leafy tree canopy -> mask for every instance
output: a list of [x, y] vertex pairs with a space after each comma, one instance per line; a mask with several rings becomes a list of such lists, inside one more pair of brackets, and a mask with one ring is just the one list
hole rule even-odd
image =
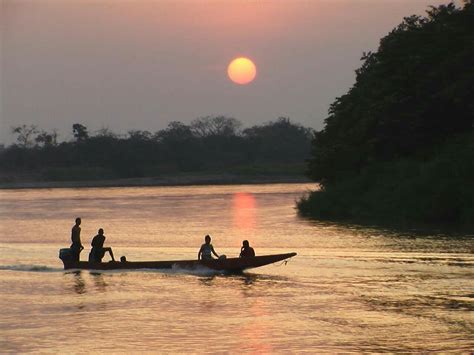
[[356, 71], [356, 82], [348, 93], [336, 99], [330, 107], [329, 114], [325, 121], [325, 128], [316, 134], [312, 146], [312, 156], [309, 162], [309, 174], [314, 180], [328, 183], [346, 178], [377, 162], [389, 161], [405, 157], [429, 155], [448, 138], [473, 129], [474, 114], [474, 2], [469, 0], [459, 9], [453, 3], [430, 8], [426, 17], [412, 16], [405, 18], [403, 22], [382, 39], [377, 52], [364, 54], [362, 67]]
[[45, 179], [60, 179], [64, 180], [154, 176], [184, 172], [218, 172], [243, 171], [251, 174], [256, 171], [267, 171], [266, 168], [277, 172], [302, 175], [305, 160], [309, 155], [312, 130], [293, 123], [287, 118], [281, 118], [276, 121], [242, 131], [240, 120], [223, 116], [208, 116], [195, 119], [188, 125], [178, 121], [170, 122], [167, 127], [154, 133], [148, 131], [132, 130], [125, 135], [118, 135], [107, 127], [90, 134], [87, 127], [77, 122], [72, 126], [74, 141], [58, 143], [56, 131], [50, 133], [40, 130], [35, 126], [21, 126], [14, 128], [18, 143], [0, 151], [0, 168], [21, 174], [30, 173], [42, 174]]

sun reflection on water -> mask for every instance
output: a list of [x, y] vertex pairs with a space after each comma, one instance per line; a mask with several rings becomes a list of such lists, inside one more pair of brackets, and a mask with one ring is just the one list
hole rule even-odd
[[233, 194], [233, 224], [236, 229], [245, 230], [253, 230], [256, 225], [256, 200], [252, 193], [239, 192]]
[[[2, 203], [0, 237], [0, 305], [4, 327], [0, 331], [0, 347], [5, 353], [42, 352], [108, 352], [118, 349], [123, 352], [197, 353], [394, 352], [470, 352], [473, 343], [472, 236], [455, 236], [421, 235], [331, 223], [309, 222], [297, 217], [293, 203], [310, 185], [281, 185], [201, 186], [194, 187], [95, 189], [72, 189], [0, 191]], [[71, 223], [79, 211], [84, 211], [82, 241], [87, 248], [98, 227], [103, 226], [116, 255], [126, 255], [129, 260], [174, 260], [195, 258], [204, 234], [211, 233], [217, 252], [236, 257], [243, 239], [248, 239], [259, 255], [295, 251], [299, 254], [286, 265], [274, 264], [238, 275], [225, 275], [204, 269], [193, 272], [178, 269], [105, 272], [64, 272], [58, 256], [58, 249], [69, 244]]]

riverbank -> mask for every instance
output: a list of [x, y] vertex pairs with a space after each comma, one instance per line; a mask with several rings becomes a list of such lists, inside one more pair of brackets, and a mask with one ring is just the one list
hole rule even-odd
[[375, 164], [360, 170], [358, 174], [326, 184], [322, 190], [313, 192], [299, 201], [297, 206], [300, 214], [317, 220], [336, 221], [343, 221], [365, 225], [373, 224], [405, 227], [422, 225], [456, 227], [466, 228], [472, 231], [474, 226], [474, 188], [472, 183], [474, 176], [474, 144], [472, 133], [449, 141], [439, 147], [436, 153], [423, 159], [409, 158]]
[[116, 179], [94, 180], [62, 181], [47, 181], [29, 180], [26, 176], [8, 181], [0, 181], [0, 189], [21, 189], [44, 188], [52, 188], [115, 187], [148, 186], [181, 186], [204, 185], [223, 185], [246, 184], [292, 183], [305, 183], [312, 182], [304, 176], [294, 175], [280, 175], [276, 176], [260, 175], [217, 174], [185, 174], [181, 175], [171, 175], [155, 177]]

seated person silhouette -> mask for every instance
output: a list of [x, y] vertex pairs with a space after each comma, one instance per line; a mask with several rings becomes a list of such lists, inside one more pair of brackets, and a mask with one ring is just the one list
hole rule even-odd
[[250, 246], [248, 240], [244, 240], [243, 243], [241, 250], [240, 257], [253, 257], [255, 256], [255, 252], [253, 248], [251, 247]]
[[219, 258], [219, 255], [215, 252], [213, 247], [211, 243], [211, 238], [208, 234], [205, 237], [205, 242], [201, 247], [198, 253], [198, 260], [212, 260], [212, 254]]
[[106, 238], [104, 235], [104, 229], [100, 228], [97, 235], [95, 236], [94, 237], [91, 243], [92, 249], [89, 255], [89, 262], [96, 262], [100, 263], [106, 252], [110, 252], [109, 253], [112, 259], [112, 261], [115, 261], [113, 253], [111, 248], [109, 247], [104, 248], [103, 246]]

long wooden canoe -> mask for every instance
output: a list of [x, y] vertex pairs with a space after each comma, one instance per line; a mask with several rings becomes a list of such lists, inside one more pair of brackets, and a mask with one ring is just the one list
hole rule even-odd
[[192, 270], [202, 268], [206, 268], [219, 271], [233, 273], [238, 273], [247, 269], [259, 267], [277, 262], [282, 261], [297, 255], [295, 252], [290, 253], [240, 258], [233, 258], [206, 260], [185, 260], [163, 261], [114, 261], [97, 263], [84, 261], [79, 262], [62, 259], [65, 269], [105, 270], [134, 269], [174, 269], [172, 268]]

